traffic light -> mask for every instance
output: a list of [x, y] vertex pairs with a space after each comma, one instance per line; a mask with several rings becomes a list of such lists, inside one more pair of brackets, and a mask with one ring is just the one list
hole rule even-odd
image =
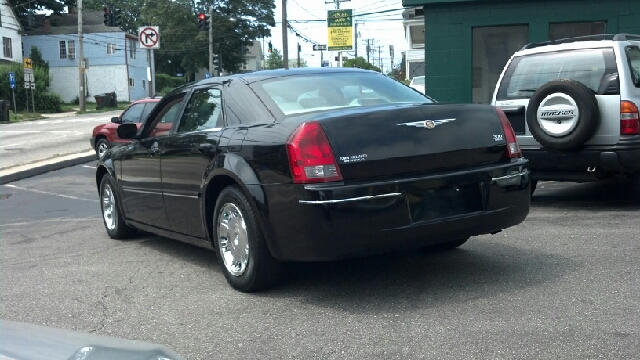
[[272, 53], [273, 49], [272, 48], [272, 44], [270, 40], [268, 43], [268, 52], [271, 53]]
[[122, 10], [118, 9], [116, 9], [111, 12], [111, 26], [114, 27], [120, 27], [122, 24], [122, 15], [121, 17]]
[[209, 23], [210, 16], [204, 13], [199, 13], [198, 15], [199, 29], [202, 31], [207, 31], [209, 30], [210, 22]]
[[105, 7], [104, 10], [104, 20], [103, 22], [105, 26], [111, 26], [111, 13], [110, 9], [109, 9]]

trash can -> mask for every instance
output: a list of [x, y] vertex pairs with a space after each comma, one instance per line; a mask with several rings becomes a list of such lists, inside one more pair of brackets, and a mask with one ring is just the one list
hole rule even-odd
[[117, 108], [117, 96], [115, 92], [111, 92], [110, 94], [111, 104], [110, 106], [112, 107]]
[[4, 123], [10, 121], [10, 112], [9, 114], [10, 106], [10, 102], [6, 100], [0, 100], [0, 122]]
[[99, 110], [104, 108], [108, 106], [108, 98], [107, 94], [99, 94], [101, 95], [96, 95], [94, 96], [96, 103], [96, 110]]

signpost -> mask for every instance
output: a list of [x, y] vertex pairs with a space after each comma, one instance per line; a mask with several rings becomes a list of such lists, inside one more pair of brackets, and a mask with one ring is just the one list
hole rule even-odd
[[27, 113], [29, 110], [29, 98], [28, 93], [31, 88], [31, 98], [33, 113], [35, 113], [35, 102], [34, 98], [35, 82], [34, 74], [32, 66], [33, 66], [31, 58], [24, 58], [23, 62], [24, 68], [24, 84], [26, 93]]
[[148, 72], [149, 90], [149, 96], [154, 96], [155, 94], [154, 87], [155, 89], [155, 81], [154, 77], [155, 67], [154, 62], [153, 49], [160, 49], [160, 32], [158, 26], [143, 26], [138, 28], [138, 32], [139, 46], [143, 49], [147, 49], [147, 57], [149, 60]]
[[9, 80], [10, 88], [12, 89], [13, 101], [14, 109], [14, 113], [18, 112], [17, 111], [16, 106], [15, 94], [15, 90], [17, 86], [16, 84], [16, 80], [15, 73], [13, 72], [9, 72]]
[[353, 50], [353, 18], [351, 9], [343, 9], [339, 10], [328, 10], [327, 16], [328, 34], [328, 51], [339, 51], [338, 56], [340, 63], [340, 67], [342, 67], [342, 58], [341, 51], [346, 50]]
[[313, 46], [313, 50], [316, 51], [326, 51], [327, 49], [327, 45], [314, 44]]

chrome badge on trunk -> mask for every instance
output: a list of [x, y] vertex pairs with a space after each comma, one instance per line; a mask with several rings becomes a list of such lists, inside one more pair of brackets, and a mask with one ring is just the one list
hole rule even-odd
[[413, 122], [397, 124], [397, 125], [406, 126], [410, 126], [429, 129], [434, 129], [436, 126], [449, 122], [457, 120], [454, 118], [449, 118], [451, 119], [432, 120], [428, 120]]

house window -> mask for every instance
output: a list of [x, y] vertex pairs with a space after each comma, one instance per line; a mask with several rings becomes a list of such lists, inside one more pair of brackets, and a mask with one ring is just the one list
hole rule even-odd
[[132, 40], [129, 40], [129, 57], [132, 59], [136, 59], [136, 41]]
[[107, 43], [107, 53], [108, 55], [112, 54], [116, 54], [117, 52], [117, 45], [112, 43]]
[[76, 58], [75, 54], [76, 54], [75, 46], [75, 42], [74, 40], [70, 40], [68, 41], [67, 42], [67, 55], [68, 59], [74, 59]]
[[133, 78], [129, 78], [129, 85], [130, 87], [134, 87], [135, 85], [135, 80]]
[[61, 59], [67, 59], [67, 54], [66, 41], [62, 40], [64, 41], [59, 41], [59, 46], [60, 52], [59, 50], [60, 58]]
[[4, 57], [8, 58], [12, 58], [12, 47], [11, 38], [3, 37], [3, 51]]
[[142, 88], [145, 89], [146, 89], [146, 87], [145, 80], [142, 80]]

